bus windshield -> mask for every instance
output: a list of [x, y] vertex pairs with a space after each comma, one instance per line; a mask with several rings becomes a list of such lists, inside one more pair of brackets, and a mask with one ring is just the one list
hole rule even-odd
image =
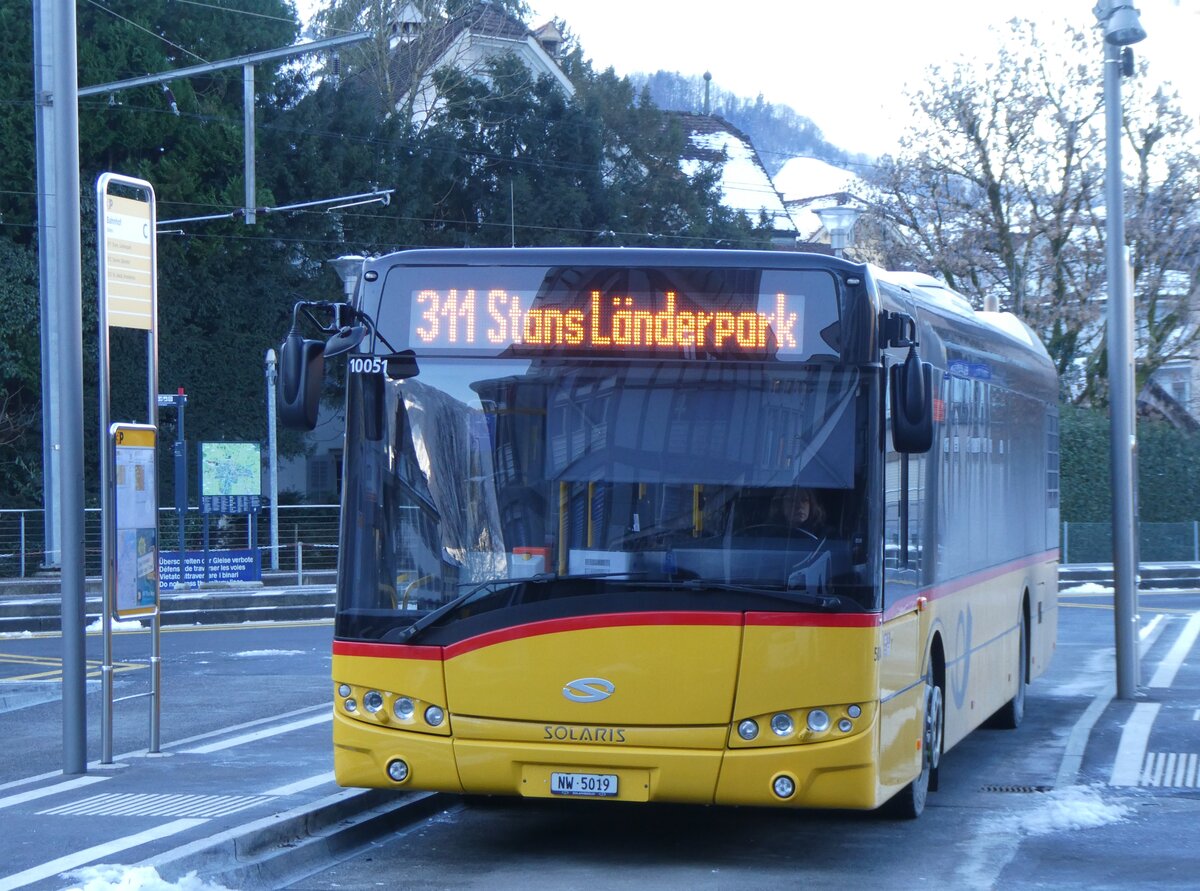
[[383, 374], [350, 374], [337, 635], [348, 639], [401, 640], [414, 621], [461, 598], [463, 605], [440, 621], [442, 625], [488, 613], [488, 627], [565, 615], [672, 609], [786, 610], [875, 608], [874, 557], [869, 547], [864, 451], [869, 433], [868, 382], [858, 370], [828, 362], [764, 363], [446, 357], [421, 359], [417, 376], [393, 381]]

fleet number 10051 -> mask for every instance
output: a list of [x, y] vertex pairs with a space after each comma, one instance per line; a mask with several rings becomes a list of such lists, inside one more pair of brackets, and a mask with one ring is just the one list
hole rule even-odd
[[351, 357], [348, 361], [348, 369], [351, 374], [382, 374], [385, 369], [385, 361], [382, 357], [374, 356], [362, 356], [360, 357]]

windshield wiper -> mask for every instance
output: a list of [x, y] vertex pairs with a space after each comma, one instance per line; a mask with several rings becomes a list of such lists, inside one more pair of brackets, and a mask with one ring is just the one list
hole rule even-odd
[[644, 587], [702, 592], [709, 591], [716, 591], [751, 594], [788, 602], [801, 604], [829, 610], [845, 609], [846, 601], [842, 596], [835, 594], [816, 594], [804, 590], [779, 587], [765, 587], [700, 579], [686, 579], [677, 581], [649, 582], [637, 583]]
[[399, 635], [399, 642], [410, 643], [415, 637], [445, 616], [481, 595], [495, 593], [503, 588], [526, 584], [542, 585], [554, 581], [567, 581], [608, 578], [617, 575], [625, 577], [638, 573], [618, 572], [561, 576], [545, 573], [539, 573], [529, 576], [492, 579], [477, 584], [469, 590], [433, 611], [419, 618]]

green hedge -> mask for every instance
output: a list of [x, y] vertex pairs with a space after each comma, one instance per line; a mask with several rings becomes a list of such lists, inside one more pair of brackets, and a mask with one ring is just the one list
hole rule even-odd
[[[1200, 435], [1182, 433], [1164, 421], [1138, 419], [1137, 428], [1138, 513], [1144, 523], [1174, 523], [1200, 519]], [[1110, 451], [1110, 421], [1106, 411], [1064, 405], [1061, 410], [1060, 435], [1062, 521], [1076, 523], [1101, 523], [1111, 521]]]

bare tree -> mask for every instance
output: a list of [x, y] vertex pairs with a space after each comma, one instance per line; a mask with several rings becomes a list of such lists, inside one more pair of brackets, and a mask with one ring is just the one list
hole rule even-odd
[[[1072, 399], [1103, 401], [1105, 276], [1104, 251], [1104, 124], [1099, 37], [1067, 27], [1051, 47], [1044, 42], [1034, 24], [1015, 19], [994, 58], [960, 62], [948, 70], [931, 68], [927, 84], [912, 95], [914, 123], [896, 156], [884, 159], [875, 178], [880, 212], [901, 238], [888, 249], [892, 257], [932, 272], [975, 299], [995, 294], [1003, 307], [1024, 318], [1045, 340]], [[1180, 263], [1192, 256], [1191, 293], [1195, 292], [1195, 181], [1197, 158], [1193, 140], [1176, 138], [1188, 132], [1173, 97], [1161, 92], [1149, 103], [1135, 93], [1128, 102], [1126, 155], [1137, 159], [1141, 170], [1129, 167], [1131, 238], [1135, 245], [1139, 321], [1148, 334], [1139, 346], [1140, 369], [1146, 374], [1196, 341], [1189, 299], [1178, 297]]]

